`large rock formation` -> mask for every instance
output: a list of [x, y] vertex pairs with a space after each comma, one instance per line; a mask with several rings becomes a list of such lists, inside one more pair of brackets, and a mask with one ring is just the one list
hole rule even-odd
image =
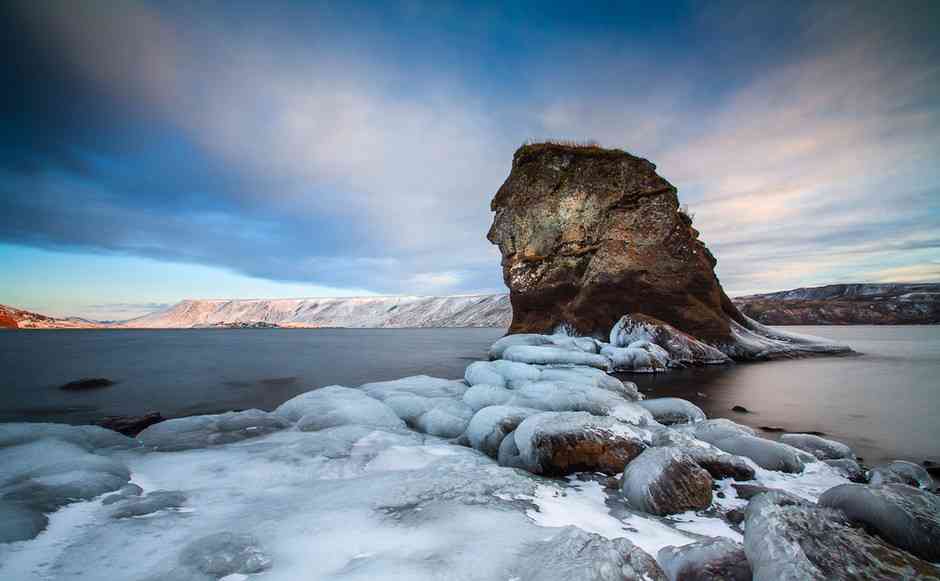
[[[708, 344], [734, 359], [760, 359], [806, 352], [831, 352], [848, 350], [819, 340], [770, 330], [742, 315], [724, 292], [714, 272], [716, 260], [701, 240], [688, 215], [680, 209], [676, 188], [656, 173], [655, 164], [626, 152], [597, 147], [544, 143], [522, 146], [514, 155], [512, 170], [490, 205], [496, 216], [487, 238], [501, 249], [504, 281], [509, 286], [513, 315], [509, 333], [549, 333], [561, 328], [576, 334], [611, 340], [614, 347], [630, 347], [627, 341], [615, 341], [611, 328], [634, 328], [636, 323], [664, 329], [692, 360], [682, 363], [707, 364], [728, 361]], [[656, 342], [657, 332], [629, 338]], [[607, 354], [627, 361], [632, 352]]]
[[491, 208], [496, 214], [487, 238], [501, 249], [504, 280], [510, 289], [513, 315], [510, 333], [545, 333], [565, 324], [579, 333], [606, 338], [615, 322], [624, 314], [641, 313], [665, 322], [699, 339], [717, 343], [731, 341], [730, 319], [745, 322], [723, 290], [713, 270], [717, 262], [701, 240], [687, 215], [680, 211], [676, 188], [656, 173], [655, 164], [620, 150], [543, 143], [523, 146], [514, 155], [511, 173], [492, 201]]

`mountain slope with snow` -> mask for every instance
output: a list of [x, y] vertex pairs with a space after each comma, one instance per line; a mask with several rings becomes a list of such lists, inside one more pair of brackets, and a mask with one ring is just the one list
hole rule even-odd
[[734, 302], [742, 313], [766, 325], [913, 324], [940, 324], [940, 283], [865, 283], [861, 284], [841, 284], [810, 288], [801, 288], [785, 291], [734, 298]]
[[507, 294], [438, 297], [408, 296], [394, 296], [331, 298], [211, 300], [185, 300], [165, 310], [127, 321], [120, 326], [136, 328], [185, 328], [231, 326], [249, 324], [263, 324], [287, 327], [405, 328], [410, 327], [507, 327], [511, 319], [511, 307]]
[[42, 329], [65, 328], [101, 328], [103, 324], [76, 317], [58, 318], [0, 304], [0, 328], [21, 329]]

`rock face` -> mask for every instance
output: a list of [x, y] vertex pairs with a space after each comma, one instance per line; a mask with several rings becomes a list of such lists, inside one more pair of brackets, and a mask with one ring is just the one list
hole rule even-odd
[[655, 515], [667, 515], [687, 511], [707, 508], [712, 503], [712, 477], [688, 455], [676, 448], [657, 447], [649, 448], [628, 464], [624, 472], [621, 490], [623, 495], [632, 507]]
[[843, 284], [809, 288], [802, 288], [765, 294], [751, 295], [734, 299], [735, 305], [747, 316], [767, 325], [835, 325], [858, 324], [940, 324], [940, 284], [933, 283], [909, 284], [886, 284]]
[[752, 500], [747, 510], [744, 540], [745, 551], [756, 581], [801, 580], [822, 580], [940, 579], [940, 570], [934, 565], [898, 549], [853, 525], [841, 511], [816, 506], [789, 495], [769, 491]]
[[501, 249], [504, 280], [509, 288], [513, 314], [510, 333], [548, 332], [564, 324], [581, 334], [605, 338], [616, 321], [624, 314], [641, 313], [667, 323], [684, 332], [707, 341], [720, 342], [730, 340], [729, 318], [743, 319], [723, 291], [713, 271], [716, 260], [700, 240], [688, 217], [680, 211], [676, 188], [656, 173], [654, 163], [622, 151], [545, 143], [522, 146], [514, 155], [511, 173], [492, 201], [491, 208], [496, 214], [487, 238]]

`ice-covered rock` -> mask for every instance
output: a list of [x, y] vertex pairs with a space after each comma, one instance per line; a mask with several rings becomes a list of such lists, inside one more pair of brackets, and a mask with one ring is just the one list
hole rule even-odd
[[540, 412], [531, 408], [526, 408], [496, 405], [483, 408], [473, 415], [466, 432], [470, 445], [493, 458], [497, 458], [500, 446], [506, 435], [513, 432], [523, 420], [529, 416]]
[[672, 397], [662, 397], [664, 398], [649, 399], [639, 402], [640, 405], [650, 412], [657, 421], [663, 424], [668, 425], [683, 423], [691, 423], [703, 421], [707, 419], [705, 414], [698, 406], [684, 399]]
[[543, 368], [539, 379], [545, 381], [553, 381], [572, 384], [587, 385], [610, 391], [632, 401], [636, 401], [642, 398], [635, 383], [622, 381], [597, 368], [584, 366], [564, 367], [566, 368], [552, 367]]
[[675, 426], [676, 429], [686, 431], [697, 439], [712, 444], [722, 439], [734, 436], [743, 435], [753, 436], [757, 433], [751, 428], [724, 418], [716, 418], [695, 423], [689, 426]]
[[869, 475], [870, 483], [874, 486], [891, 483], [901, 483], [920, 488], [929, 488], [931, 485], [931, 479], [929, 473], [923, 467], [908, 461], [897, 460], [886, 464], [877, 466], [871, 470]]
[[697, 446], [684, 446], [677, 448], [690, 456], [698, 465], [704, 469], [715, 479], [731, 478], [738, 481], [751, 480], [755, 477], [755, 471], [751, 464], [743, 457]]
[[694, 365], [724, 364], [730, 362], [729, 357], [721, 351], [659, 320], [639, 314], [622, 316], [614, 325], [610, 332], [610, 344], [614, 347], [633, 349], [645, 349], [661, 358], [666, 367], [680, 367]]
[[754, 436], [738, 435], [724, 438], [713, 442], [716, 447], [728, 453], [748, 458], [764, 469], [790, 473], [798, 473], [804, 470], [804, 459], [800, 454], [798, 450], [787, 445]]
[[872, 531], [894, 545], [928, 561], [940, 563], [940, 496], [903, 484], [889, 484], [881, 486], [867, 486], [860, 484], [845, 484], [829, 489], [819, 497], [819, 505], [840, 510], [852, 521], [863, 524], [867, 530]]
[[588, 337], [573, 337], [562, 334], [551, 335], [522, 333], [508, 335], [498, 340], [490, 347], [489, 354], [490, 359], [504, 359], [504, 353], [508, 348], [516, 346], [555, 346], [565, 350], [575, 350], [590, 353], [598, 353], [599, 349], [598, 343], [595, 339]]
[[649, 444], [649, 432], [629, 425], [611, 417], [601, 417], [582, 412], [546, 412], [529, 416], [520, 423], [513, 434], [513, 440], [518, 449], [521, 461], [527, 470], [536, 474], [553, 475], [563, 475], [583, 471], [602, 472], [608, 474], [616, 474], [623, 470], [624, 466], [641, 453]]
[[858, 483], [866, 483], [869, 481], [867, 471], [855, 460], [848, 458], [824, 460], [822, 462], [836, 470], [840, 474], [850, 481]]
[[308, 419], [304, 422], [309, 431], [347, 424], [359, 424], [397, 428], [403, 427], [404, 423], [390, 407], [359, 390], [338, 386], [328, 386], [301, 394], [285, 402], [276, 408], [273, 413], [293, 422], [298, 422], [309, 415]]
[[482, 384], [504, 387], [511, 387], [516, 384], [534, 381], [538, 381], [541, 376], [540, 367], [518, 362], [499, 359], [492, 361], [479, 361], [472, 363], [465, 369], [464, 380], [471, 386]]
[[751, 581], [752, 572], [742, 545], [726, 538], [718, 537], [681, 546], [666, 546], [658, 552], [657, 559], [669, 581]]
[[816, 506], [793, 496], [770, 492], [754, 497], [746, 511], [744, 542], [745, 550], [755, 581], [803, 581], [907, 579], [940, 579], [940, 570], [936, 566], [895, 548], [851, 523], [841, 511]]
[[601, 416], [613, 416], [625, 422], [640, 425], [655, 424], [652, 415], [642, 407], [614, 392], [584, 384], [570, 384], [551, 381], [540, 381], [524, 384], [516, 389], [508, 389], [484, 385], [474, 385], [464, 395], [464, 401], [470, 408], [477, 410], [493, 405], [504, 405], [537, 409], [547, 411], [582, 411]]
[[146, 446], [162, 451], [177, 451], [224, 444], [261, 436], [290, 427], [290, 422], [286, 419], [274, 414], [255, 409], [238, 412], [229, 412], [220, 414], [193, 416], [167, 420], [148, 427], [138, 435], [138, 439]]
[[763, 325], [754, 320], [742, 315], [741, 322], [734, 320], [729, 321], [732, 340], [716, 345], [718, 349], [737, 360], [762, 360], [811, 355], [830, 355], [852, 352], [849, 346], [818, 337], [796, 333]]
[[690, 456], [675, 448], [660, 448], [646, 448], [638, 457], [629, 462], [624, 470], [621, 488], [622, 493], [632, 507], [651, 514], [664, 515], [707, 508], [712, 503], [712, 477], [693, 460]]
[[622, 538], [610, 540], [599, 535], [569, 526], [550, 539], [530, 544], [521, 554], [519, 562], [510, 578], [520, 581], [667, 581], [655, 559], [629, 541]]
[[538, 346], [516, 345], [506, 348], [502, 355], [505, 360], [531, 364], [568, 366], [581, 365], [594, 367], [599, 369], [606, 370], [611, 366], [608, 358], [602, 355], [578, 350], [573, 350], [555, 346]]
[[136, 448], [140, 446], [139, 442], [114, 431], [97, 426], [72, 426], [64, 424], [22, 422], [24, 423], [6, 423], [0, 424], [0, 448], [28, 443], [41, 439], [51, 438], [73, 444], [82, 448], [87, 451]]
[[607, 345], [601, 349], [601, 354], [605, 356], [610, 360], [612, 369], [616, 371], [622, 371], [638, 373], [654, 373], [666, 371], [669, 363], [668, 354], [662, 349], [647, 342], [644, 346], [620, 348]]
[[217, 579], [236, 574], [245, 575], [258, 573], [270, 568], [272, 561], [262, 549], [256, 538], [250, 534], [225, 531], [202, 537], [188, 545], [181, 553], [180, 562], [184, 567], [189, 567]]
[[850, 447], [842, 443], [811, 434], [795, 433], [787, 433], [780, 436], [780, 442], [794, 447], [814, 455], [818, 459], [822, 460], [845, 459], [854, 459], [855, 455]]
[[475, 410], [463, 400], [468, 387], [464, 381], [437, 378], [421, 375], [390, 381], [365, 384], [360, 389], [368, 395], [385, 403], [404, 421], [412, 428], [424, 433], [445, 438], [456, 438], [464, 432]]

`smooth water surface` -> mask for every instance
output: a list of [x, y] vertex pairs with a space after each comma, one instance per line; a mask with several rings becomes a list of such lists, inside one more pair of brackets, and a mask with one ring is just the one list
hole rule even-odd
[[[780, 427], [790, 431], [818, 431], [849, 444], [870, 464], [889, 459], [906, 459], [919, 462], [925, 459], [940, 461], [940, 326], [798, 326], [785, 328], [795, 332], [830, 338], [850, 345], [857, 353], [845, 356], [808, 358], [676, 371], [656, 376], [629, 376], [648, 397], [671, 395], [688, 399], [703, 408], [709, 417], [726, 417], [753, 427]], [[742, 414], [730, 411], [735, 404], [743, 406], [753, 413]], [[760, 431], [763, 436], [774, 437], [774, 432]]]
[[[488, 346], [505, 332], [500, 329], [310, 329], [214, 330], [50, 330], [0, 332], [0, 421], [24, 420], [86, 423], [107, 415], [139, 414], [153, 409], [168, 417], [251, 408], [270, 409], [302, 391], [330, 384], [353, 385], [420, 374], [459, 379], [469, 361], [485, 358]], [[832, 338], [849, 344], [859, 353], [849, 356], [810, 358], [675, 371], [655, 376], [629, 375], [649, 397], [673, 395], [694, 401], [712, 417], [727, 417], [754, 427], [778, 426], [790, 431], [818, 430], [849, 444], [870, 463], [889, 458], [940, 460], [940, 326], [852, 326], [848, 327], [792, 327], [794, 331]], [[120, 382], [115, 386], [81, 392], [64, 392], [58, 386], [78, 378], [101, 376]], [[743, 405], [754, 413], [740, 415], [729, 410], [734, 405]]]
[[[3, 371], [0, 387], [0, 421], [24, 420], [86, 423], [107, 415], [132, 415], [154, 410], [168, 417], [253, 408], [270, 410], [289, 398], [312, 388], [335, 384], [354, 387], [364, 383], [421, 374], [460, 379], [470, 361], [485, 358], [488, 346], [506, 332], [501, 329], [236, 329], [184, 330], [33, 330], [0, 332], [0, 367]], [[111, 387], [75, 392], [58, 389], [65, 383], [84, 377], [105, 377], [119, 382]]]

